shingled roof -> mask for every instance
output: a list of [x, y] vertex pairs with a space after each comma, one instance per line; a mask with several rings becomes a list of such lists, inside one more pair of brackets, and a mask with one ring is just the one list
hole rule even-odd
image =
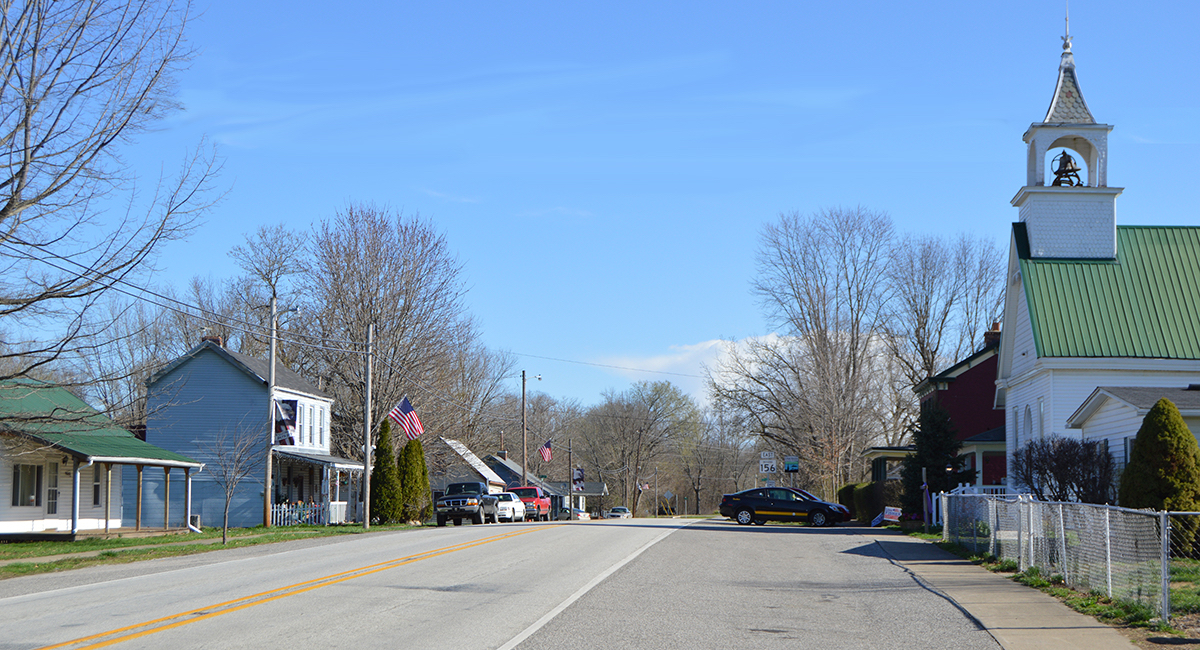
[[1065, 41], [1056, 87], [1047, 113], [1042, 123], [1048, 124], [1096, 124], [1080, 90], [1068, 36]]
[[[253, 357], [230, 350], [210, 340], [205, 340], [199, 345], [152, 374], [147, 381], [148, 386], [198, 355], [207, 351], [222, 357], [232, 365], [266, 386], [269, 367], [268, 360]], [[277, 359], [276, 364], [276, 387], [286, 389], [324, 399], [333, 399]]]

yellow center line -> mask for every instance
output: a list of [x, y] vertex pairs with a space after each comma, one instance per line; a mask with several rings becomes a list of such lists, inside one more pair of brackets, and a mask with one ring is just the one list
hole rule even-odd
[[450, 553], [471, 548], [548, 528], [547, 526], [538, 526], [432, 550], [358, 568], [228, 601], [214, 605], [200, 608], [44, 647], [38, 650], [51, 650], [91, 642], [95, 643], [77, 646], [77, 650], [104, 647], [219, 616], [335, 584]]

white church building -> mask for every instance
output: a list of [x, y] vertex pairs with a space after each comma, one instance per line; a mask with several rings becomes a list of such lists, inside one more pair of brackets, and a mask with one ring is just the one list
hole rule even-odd
[[1200, 227], [1133, 227], [1116, 225], [1116, 201], [1123, 188], [1108, 186], [1108, 135], [1113, 126], [1097, 122], [1082, 94], [1068, 34], [1064, 39], [1057, 84], [1044, 120], [1032, 124], [1022, 137], [1028, 146], [1026, 183], [1011, 201], [1019, 211], [1019, 221], [1012, 226], [995, 407], [1006, 411], [1007, 457], [1033, 439], [1054, 436], [1106, 441], [1120, 471], [1149, 403], [1164, 395], [1180, 405], [1194, 434], [1200, 416], [1200, 292]]

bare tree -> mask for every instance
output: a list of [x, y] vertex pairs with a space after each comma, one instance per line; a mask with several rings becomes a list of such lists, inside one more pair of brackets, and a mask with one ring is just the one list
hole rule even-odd
[[[96, 320], [87, 316], [102, 294], [147, 266], [162, 245], [185, 234], [206, 204], [207, 189], [215, 171], [212, 159], [189, 157], [174, 180], [163, 180], [145, 201], [137, 193], [129, 167], [118, 157], [119, 147], [175, 109], [173, 76], [192, 54], [184, 39], [191, 6], [169, 0], [128, 0], [124, 2], [27, 0], [6, 6], [0, 18], [0, 185], [5, 192], [0, 208], [0, 314], [11, 328], [0, 350], [0, 360], [8, 361], [0, 378], [23, 376], [91, 345]], [[124, 212], [114, 223], [107, 215]]]
[[213, 480], [222, 488], [224, 495], [224, 506], [222, 544], [227, 544], [228, 519], [231, 502], [236, 493], [238, 485], [244, 480], [259, 474], [263, 460], [261, 450], [261, 436], [250, 430], [239, 428], [233, 431], [222, 429], [211, 442], [199, 442], [200, 449], [209, 459], [206, 465]]
[[781, 443], [805, 458], [827, 497], [849, 478], [864, 446], [878, 436], [873, 423], [870, 385], [882, 345], [879, 338], [887, 298], [885, 278], [893, 228], [887, 215], [858, 208], [828, 210], [806, 217], [794, 213], [785, 215], [764, 229], [753, 287], [766, 313], [782, 327], [784, 336], [750, 342], [746, 353], [733, 356], [709, 381], [715, 395], [733, 408], [750, 414], [756, 421], [758, 434]]
[[460, 406], [423, 400], [422, 395], [448, 397], [453, 391], [433, 383], [446, 363], [478, 337], [462, 303], [465, 292], [459, 263], [450, 252], [445, 238], [424, 221], [368, 205], [351, 205], [317, 227], [311, 238], [310, 263], [302, 278], [307, 288], [304, 311], [311, 316], [306, 334], [328, 344], [305, 351], [322, 387], [337, 398], [331, 437], [342, 453], [353, 458], [361, 454], [361, 437], [357, 428], [363, 417], [364, 378], [361, 348], [353, 349], [367, 338], [368, 324], [375, 325], [375, 350], [372, 422], [378, 422], [404, 395], [409, 394], [428, 432], [451, 432], [448, 413]]
[[934, 236], [907, 236], [898, 241], [891, 251], [888, 267], [888, 281], [891, 291], [885, 339], [910, 384], [915, 385], [973, 352], [982, 342], [983, 334], [998, 316], [1003, 296], [1003, 257], [999, 248], [987, 240], [963, 235], [952, 241]]

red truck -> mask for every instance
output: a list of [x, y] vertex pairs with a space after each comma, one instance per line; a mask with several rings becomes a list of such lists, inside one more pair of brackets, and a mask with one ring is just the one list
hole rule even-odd
[[513, 488], [509, 491], [518, 496], [525, 505], [525, 521], [550, 521], [551, 505], [549, 495], [539, 487], [529, 486]]

